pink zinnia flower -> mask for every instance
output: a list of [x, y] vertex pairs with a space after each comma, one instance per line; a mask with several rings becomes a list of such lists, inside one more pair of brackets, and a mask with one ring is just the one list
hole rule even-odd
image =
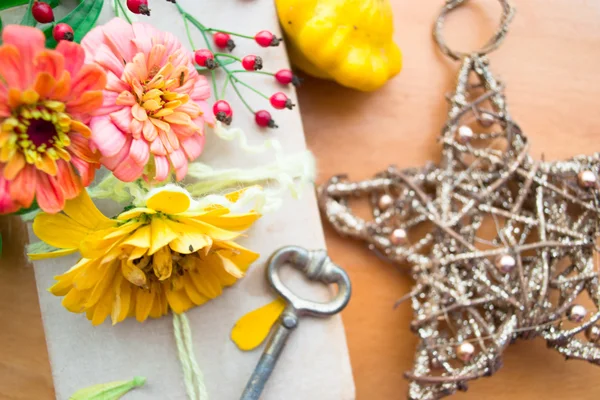
[[93, 181], [95, 171], [99, 166], [99, 155], [90, 150], [89, 141], [91, 130], [87, 125], [91, 118], [90, 113], [102, 105], [102, 90], [106, 84], [105, 72], [95, 64], [85, 65], [85, 51], [77, 44], [62, 40], [55, 50], [45, 49], [45, 36], [39, 29], [11, 24], [2, 30], [3, 44], [0, 48], [0, 213], [8, 213], [31, 206], [35, 197], [39, 206], [46, 212], [55, 213], [61, 211], [66, 200], [74, 198]]
[[136, 180], [142, 176], [161, 181], [167, 178], [172, 166], [178, 180], [184, 179], [189, 163], [199, 156], [204, 146], [204, 122], [213, 123], [206, 100], [210, 95], [210, 88], [206, 77], [199, 75], [193, 65], [191, 52], [187, 51], [173, 34], [159, 31], [150, 25], [141, 23], [128, 24], [121, 19], [116, 18], [105, 25], [93, 29], [82, 42], [89, 60], [98, 63], [107, 73], [108, 83], [104, 91], [104, 103], [91, 122], [93, 143], [103, 155], [102, 162], [118, 179], [128, 182]]

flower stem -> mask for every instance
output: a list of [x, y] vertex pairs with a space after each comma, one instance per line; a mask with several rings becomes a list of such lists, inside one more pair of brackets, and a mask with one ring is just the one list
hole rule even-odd
[[231, 75], [232, 85], [234, 81], [235, 82], [240, 84], [251, 90], [259, 95], [264, 98], [268, 100], [269, 100], [269, 96], [268, 96], [256, 89], [252, 86], [242, 81], [236, 77], [232, 74]]
[[241, 94], [233, 79], [231, 79], [231, 84], [235, 91], [238, 97], [249, 111], [253, 114], [255, 114], [255, 112], [252, 108], [246, 101]]
[[[119, 9], [121, 9], [123, 15], [129, 24], [132, 24], [132, 21], [128, 15], [127, 12], [124, 7], [121, 0], [115, 0], [115, 2], [118, 6]], [[118, 17], [119, 16], [117, 12], [116, 11]], [[116, 8], [115, 11], [117, 10]]]
[[193, 50], [197, 49], [192, 38], [189, 25], [188, 19], [184, 16], [184, 18], [183, 18], [187, 36], [189, 41], [191, 45]]
[[214, 53], [214, 56], [217, 57], [225, 57], [229, 58], [234, 59], [239, 62], [242, 62], [242, 60], [238, 57], [231, 54], [225, 53]]
[[254, 40], [254, 37], [252, 36], [242, 34], [234, 32], [224, 30], [220, 29], [210, 28], [206, 28], [206, 31], [211, 32], [216, 32], [225, 33], [234, 36], [243, 38], [250, 39]]
[[216, 75], [214, 70], [211, 70], [211, 80], [212, 82], [215, 99], [215, 100], [219, 100], [219, 95], [216, 83]]
[[251, 70], [253, 71], [243, 70], [233, 70], [229, 72], [233, 73], [231, 74], [244, 73], [254, 73], [266, 75], [270, 76], [274, 76], [275, 74], [276, 73], [265, 71], [257, 71]]

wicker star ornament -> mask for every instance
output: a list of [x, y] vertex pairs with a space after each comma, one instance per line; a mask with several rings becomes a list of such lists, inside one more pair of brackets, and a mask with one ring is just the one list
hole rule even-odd
[[[405, 374], [410, 383], [408, 397], [413, 400], [438, 399], [467, 388], [468, 381], [493, 374], [502, 366], [502, 353], [509, 344], [518, 339], [542, 337], [548, 345], [568, 358], [585, 360], [600, 365], [600, 294], [598, 279], [596, 242], [600, 233], [599, 183], [600, 155], [580, 156], [557, 162], [536, 161], [528, 153], [528, 140], [508, 112], [502, 85], [490, 71], [486, 54], [497, 47], [504, 38], [515, 10], [504, 0], [501, 29], [482, 50], [469, 54], [458, 53], [449, 49], [442, 40], [441, 31], [445, 15], [466, 1], [447, 1], [435, 25], [434, 37], [444, 53], [461, 62], [455, 91], [450, 95], [448, 119], [441, 133], [442, 155], [440, 163], [402, 170], [392, 166], [369, 180], [349, 183], [344, 176], [334, 177], [319, 189], [320, 205], [327, 219], [339, 233], [363, 241], [382, 258], [409, 268], [415, 283], [414, 289], [398, 301], [410, 301], [414, 312], [411, 329], [420, 338], [413, 369]], [[349, 205], [349, 199], [358, 197], [369, 198], [374, 219], [367, 221], [355, 215]]]

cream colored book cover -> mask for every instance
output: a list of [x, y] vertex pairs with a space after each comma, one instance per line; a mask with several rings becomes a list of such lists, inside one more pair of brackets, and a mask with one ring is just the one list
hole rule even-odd
[[[173, 321], [171, 316], [139, 323], [131, 319], [112, 327], [109, 321], [94, 328], [84, 315], [67, 312], [61, 305], [61, 299], [46, 291], [54, 282], [53, 277], [64, 272], [78, 260], [75, 256], [36, 262], [35, 272], [57, 399], [67, 399], [79, 389], [92, 385], [143, 376], [147, 378], [147, 384], [125, 395], [127, 400], [162, 399], [186, 399], [184, 383], [173, 334]], [[265, 279], [265, 263], [271, 253], [284, 245], [297, 245], [312, 249], [325, 248], [325, 243], [313, 187], [306, 187], [300, 200], [288, 196], [279, 210], [260, 219], [240, 244], [260, 253], [261, 257], [251, 268], [245, 277], [215, 300], [187, 312], [193, 333], [196, 358], [203, 372], [210, 399], [223, 400], [239, 398], [265, 346], [250, 352], [241, 352], [230, 339], [231, 328], [242, 315], [271, 301], [274, 296]], [[267, 400], [295, 399], [344, 400], [354, 399], [354, 387], [343, 325], [338, 315], [328, 319], [302, 318], [296, 331], [292, 334], [262, 397]], [[265, 28], [281, 36], [274, 5], [271, 0], [176, 0], [190, 13], [211, 27], [253, 34]], [[241, 102], [231, 93], [227, 97], [236, 111], [235, 126], [245, 130], [251, 144], [260, 144], [266, 139], [278, 139], [286, 155], [302, 151], [306, 148], [299, 109], [273, 112], [280, 129], [265, 131], [257, 128], [252, 115], [244, 110]], [[218, 168], [249, 167], [265, 164], [272, 155], [250, 155], [242, 151], [236, 143], [219, 140], [209, 129], [205, 150], [199, 161]], [[175, 34], [185, 45], [189, 46], [183, 21], [173, 5], [165, 0], [153, 0], [151, 4], [152, 16], [137, 19]], [[265, 59], [265, 69], [272, 71], [289, 67], [285, 46], [262, 48], [250, 40], [238, 40], [235, 55], [256, 54]], [[314, 299], [324, 301], [332, 295], [326, 288], [307, 284], [294, 275], [287, 278], [295, 280], [294, 285]], [[270, 93], [281, 90], [271, 77], [253, 76], [248, 80], [265, 93]], [[113, 17], [112, 0], [106, 0], [99, 24], [103, 24]], [[248, 100], [257, 109], [268, 108], [266, 100], [247, 92]], [[100, 207], [108, 216], [119, 212], [119, 207], [100, 202]], [[295, 92], [291, 88], [284, 91], [296, 102]], [[193, 38], [198, 45], [203, 43], [199, 34], [193, 33]]]

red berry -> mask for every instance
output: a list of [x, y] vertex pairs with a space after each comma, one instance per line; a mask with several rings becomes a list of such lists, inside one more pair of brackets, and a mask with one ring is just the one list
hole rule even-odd
[[254, 36], [255, 40], [260, 46], [265, 47], [274, 46], [278, 46], [281, 39], [277, 38], [274, 34], [269, 31], [265, 30], [259, 32]]
[[37, 1], [33, 5], [31, 11], [34, 18], [37, 22], [42, 23], [50, 23], [54, 21], [54, 14], [51, 7], [48, 3]]
[[263, 127], [277, 128], [277, 126], [272, 118], [270, 113], [265, 110], [261, 110], [255, 113], [255, 121], [258, 126]]
[[214, 54], [210, 50], [206, 49], [200, 49], [195, 52], [195, 60], [198, 65], [202, 67], [205, 67], [209, 69], [214, 69], [217, 65], [214, 59]]
[[245, 56], [242, 60], [242, 65], [245, 70], [249, 71], [258, 70], [262, 69], [263, 65], [262, 58], [258, 56], [252, 55], [247, 55], [249, 56]]
[[148, 7], [148, 0], [127, 0], [127, 6], [130, 11], [135, 14], [141, 14], [149, 16], [150, 14], [150, 10]]
[[217, 32], [213, 34], [213, 39], [216, 46], [222, 49], [227, 49], [231, 51], [236, 47], [235, 42], [232, 40], [230, 35], [226, 33], [221, 32]]
[[218, 100], [213, 106], [213, 112], [217, 119], [218, 120], [228, 125], [232, 122], [232, 109], [230, 105], [227, 101], [223, 100]]
[[272, 106], [276, 109], [282, 109], [286, 108], [291, 109], [295, 106], [294, 105], [291, 100], [285, 94], [281, 92], [277, 92], [270, 97], [270, 102]]
[[53, 38], [58, 42], [62, 41], [60, 40], [73, 41], [74, 39], [74, 32], [71, 26], [65, 23], [59, 23], [54, 27], [52, 32], [53, 34]]

